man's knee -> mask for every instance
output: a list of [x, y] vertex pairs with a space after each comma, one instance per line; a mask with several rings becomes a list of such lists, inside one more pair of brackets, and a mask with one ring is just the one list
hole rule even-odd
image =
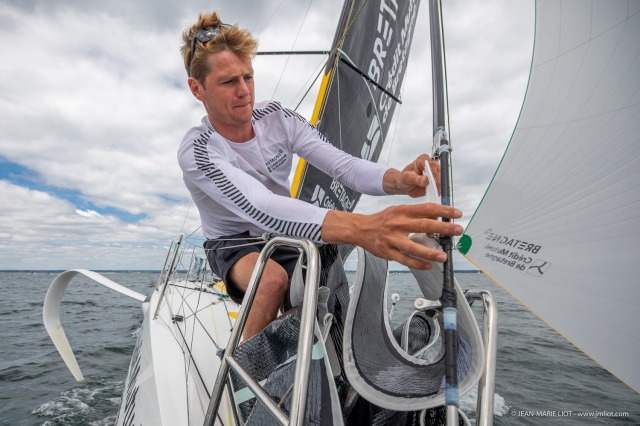
[[[270, 258], [265, 266], [258, 289], [258, 293], [270, 294], [279, 297], [283, 297], [288, 288], [289, 279], [288, 274], [282, 266]], [[251, 253], [241, 258], [230, 270], [230, 277], [238, 288], [244, 293], [246, 290], [258, 257], [258, 253]]]
[[270, 261], [265, 270], [261, 279], [259, 290], [261, 289], [275, 295], [281, 296], [283, 297], [287, 290], [289, 282], [289, 278], [287, 272], [278, 264], [276, 262]]

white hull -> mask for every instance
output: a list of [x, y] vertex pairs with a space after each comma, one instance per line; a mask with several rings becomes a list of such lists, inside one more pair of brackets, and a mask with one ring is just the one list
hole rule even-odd
[[[155, 290], [148, 301], [143, 302], [144, 319], [129, 371], [118, 417], [117, 425], [139, 424], [144, 419], [144, 424], [163, 425], [202, 425], [204, 420], [215, 378], [220, 365], [219, 348], [226, 346], [239, 306], [213, 288], [200, 291], [201, 282], [181, 281], [168, 283], [157, 317], [153, 318], [161, 295], [160, 287]], [[224, 397], [219, 414], [225, 424], [234, 424], [229, 398]]]

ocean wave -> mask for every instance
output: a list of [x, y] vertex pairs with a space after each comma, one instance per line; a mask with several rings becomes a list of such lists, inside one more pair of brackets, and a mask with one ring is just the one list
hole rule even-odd
[[[52, 400], [41, 405], [30, 413], [39, 417], [49, 417], [43, 425], [102, 425], [113, 424], [115, 420], [117, 409], [121, 401], [121, 396], [124, 386], [124, 381], [113, 381], [97, 378], [90, 378], [86, 384], [65, 391], [59, 396]], [[112, 412], [105, 418], [103, 413]]]
[[[472, 388], [469, 392], [460, 398], [460, 408], [469, 418], [475, 418], [477, 397], [477, 386]], [[502, 416], [508, 413], [510, 408], [503, 397], [497, 393], [494, 393], [494, 416]]]

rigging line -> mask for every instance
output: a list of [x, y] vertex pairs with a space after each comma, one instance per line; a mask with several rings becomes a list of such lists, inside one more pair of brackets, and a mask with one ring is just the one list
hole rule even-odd
[[[387, 160], [387, 165], [389, 165], [391, 154], [396, 138], [397, 134], [397, 130], [403, 108], [403, 105], [400, 101], [397, 112], [395, 114], [395, 121], [394, 126], [393, 135], [389, 149]], [[404, 91], [405, 87], [405, 84], [401, 84], [400, 88], [400, 92], [399, 94], [402, 99]], [[406, 67], [406, 73], [408, 74], [410, 73], [409, 68], [410, 67]], [[404, 81], [408, 80], [406, 74], [404, 80]]]
[[264, 237], [260, 236], [262, 237], [257, 237], [229, 238], [217, 238], [211, 240], [215, 241], [237, 241], [260, 240], [264, 240]]
[[[331, 62], [334, 62], [331, 66], [331, 78], [328, 87], [331, 87], [334, 78], [337, 70], [338, 64], [334, 56], [338, 50], [344, 43], [344, 41], [354, 24], [356, 20], [369, 0], [365, 0], [360, 6], [353, 18], [345, 24], [342, 34], [335, 44], [335, 47], [331, 51], [331, 53], [327, 59], [325, 67]], [[318, 125], [322, 122], [322, 118], [327, 100], [325, 96], [319, 109], [318, 114]], [[355, 1], [352, 1], [349, 10], [349, 16], [351, 13]], [[309, 88], [308, 93], [311, 88]]]
[[[191, 354], [193, 343], [194, 345], [195, 326], [193, 326], [191, 333], [191, 344], [189, 347], [189, 351]], [[197, 300], [195, 310], [197, 313], [202, 297], [202, 291], [198, 291]], [[200, 290], [202, 289], [202, 283], [201, 281], [197, 287], [194, 281], [194, 287]], [[191, 263], [193, 263], [195, 254], [195, 246], [192, 255]], [[188, 280], [190, 271], [192, 265], [190, 263], [189, 273], [188, 271], [186, 277]], [[192, 315], [194, 315], [194, 311], [188, 303], [187, 305], [192, 312]], [[187, 301], [184, 299], [183, 297], [183, 301]], [[194, 317], [197, 319], [197, 315]], [[215, 340], [213, 343], [215, 344]], [[204, 274], [203, 279], [204, 281]], [[186, 329], [186, 322], [185, 327]], [[186, 314], [186, 309], [185, 312]]]
[[[172, 330], [172, 325], [168, 323], [167, 322], [162, 316], [158, 316], [158, 320], [159, 320], [168, 328], [166, 329]], [[177, 343], [180, 347], [182, 342], [180, 342], [180, 341], [174, 333], [171, 333], [172, 336], [176, 343]], [[168, 309], [170, 313], [172, 318], [173, 318], [173, 313], [171, 309], [171, 305], [167, 302], [167, 309]]]
[[[199, 226], [187, 236], [185, 238], [185, 243], [187, 239], [191, 237], [197, 232], [201, 229], [201, 226]], [[184, 223], [183, 226], [184, 228]], [[195, 244], [194, 245], [195, 247]]]
[[[340, 99], [341, 99], [340, 78], [334, 79], [337, 92], [337, 97], [338, 101], [337, 103], [338, 113], [337, 118], [338, 116], [338, 138], [339, 148], [344, 151], [342, 140], [342, 111]], [[341, 50], [337, 49], [338, 53]], [[336, 70], [337, 72], [337, 67]]]
[[374, 80], [372, 79], [356, 66], [350, 58], [348, 62], [343, 60], [343, 55], [348, 58], [345, 52], [338, 48], [336, 49], [340, 55], [339, 60], [344, 63], [353, 70], [376, 87], [382, 91], [390, 97], [395, 101], [401, 105], [402, 101]]
[[[205, 390], [208, 393], [204, 380], [196, 364], [192, 354], [190, 350], [188, 350], [189, 356], [188, 366], [185, 365], [185, 377], [189, 377], [189, 371], [191, 362], [193, 362], [195, 370], [198, 375]], [[176, 342], [180, 346], [187, 341], [186, 340], [180, 329], [180, 327], [174, 323], [175, 328], [182, 338], [182, 342], [178, 339], [175, 333], [170, 333]], [[161, 316], [160, 319], [165, 325], [171, 331], [174, 327], [166, 322]], [[171, 304], [167, 303], [167, 306], [173, 319], [173, 313], [171, 309]], [[185, 386], [187, 386], [186, 393], [189, 396], [187, 381], [186, 379]], [[189, 411], [187, 414], [190, 415]]]
[[[189, 359], [188, 366], [185, 365], [186, 372], [185, 370], [186, 377], [188, 377], [189, 370], [191, 365], [192, 364], [203, 386], [209, 397], [210, 397], [209, 393], [207, 389], [206, 384], [202, 375], [196, 363], [190, 348], [188, 348]], [[185, 336], [182, 333], [180, 327], [176, 327], [178, 332], [182, 338], [183, 342], [186, 342]], [[190, 395], [187, 388], [187, 395]], [[188, 383], [188, 380], [185, 382]]]
[[219, 296], [221, 293], [211, 290], [207, 288], [191, 288], [187, 286], [172, 284], [173, 287], [178, 288], [186, 289], [192, 291], [196, 291], [214, 296]]
[[[397, 129], [402, 108], [402, 104], [400, 103], [398, 110], [395, 114], [395, 121], [394, 125], [393, 136], [388, 147], [388, 152], [386, 160], [386, 165], [389, 166], [390, 160], [391, 155], [396, 138], [397, 133]], [[380, 211], [381, 202], [383, 197], [378, 197], [376, 211]], [[404, 85], [402, 85], [400, 90], [402, 95], [404, 89]], [[386, 143], [383, 147], [386, 148]]]
[[[318, 80], [321, 75], [323, 70], [326, 66], [330, 57], [330, 51], [326, 51], [327, 59], [320, 61], [303, 86], [302, 84], [300, 89], [293, 98], [292, 105], [296, 98], [300, 97], [300, 99], [296, 106], [294, 110], [296, 113], [302, 103], [306, 98], [310, 91]], [[304, 91], [303, 95], [300, 94]]]
[[282, 55], [329, 55], [332, 51], [262, 51], [257, 53], [257, 55], [273, 56]]
[[322, 69], [324, 69], [330, 61], [332, 61], [333, 56], [339, 48], [343, 44], [347, 34], [348, 34], [355, 22], [358, 17], [368, 2], [368, 0], [365, 0], [360, 7], [356, 12], [352, 20], [347, 23], [341, 37], [334, 48], [330, 52], [320, 71], [319, 71], [314, 80], [308, 87], [307, 90], [303, 96], [300, 101], [296, 106], [294, 110], [297, 111], [303, 101], [307, 96], [311, 89], [322, 73]]
[[[325, 68], [330, 61], [332, 61], [333, 55], [337, 52], [341, 52], [348, 57], [340, 48], [343, 44], [347, 34], [349, 33], [352, 27], [368, 2], [368, 0], [365, 0], [361, 5], [351, 20], [346, 24], [344, 32], [334, 48], [329, 52], [328, 56], [321, 69]], [[342, 55], [340, 55], [339, 60], [346, 63], [351, 68], [359, 74], [370, 81], [397, 102], [401, 104], [401, 100], [396, 97], [372, 80], [355, 66], [352, 61], [348, 63], [342, 59]], [[307, 96], [315, 83], [323, 71], [320, 71], [312, 83], [308, 86], [307, 90], [294, 110], [297, 111], [303, 101]]]
[[[374, 110], [377, 118], [380, 124], [381, 140], [385, 141], [387, 135], [383, 133], [382, 123], [383, 123], [375, 98], [370, 86], [365, 83], [365, 87], [366, 87], [371, 99]], [[353, 62], [346, 53], [339, 49], [338, 49], [344, 56], [348, 61]], [[372, 81], [367, 77], [363, 75], [363, 79], [366, 81]], [[346, 61], [343, 62], [347, 63]]]
[[260, 38], [262, 34], [269, 25], [269, 24], [284, 2], [286, 0], [281, 0], [277, 7], [273, 8], [273, 12], [272, 13], [266, 20], [262, 26], [262, 27], [257, 33], [257, 38], [259, 39]]
[[[332, 61], [334, 61], [334, 55], [338, 54], [338, 60], [344, 63], [355, 71], [360, 75], [375, 85], [399, 103], [401, 103], [401, 101], [381, 86], [371, 79], [364, 73], [360, 70], [357, 67], [344, 51], [340, 48], [343, 44], [347, 34], [351, 29], [351, 28], [369, 0], [365, 0], [358, 10], [353, 18], [345, 27], [345, 29], [341, 37], [329, 54], [326, 61], [324, 62], [323, 67], [324, 68]], [[302, 102], [306, 97], [322, 72], [320, 71], [311, 85], [309, 85], [307, 90], [296, 107], [296, 111]], [[342, 57], [346, 57], [350, 62], [345, 61]], [[332, 68], [335, 69], [338, 64], [334, 64]]]
[[[211, 341], [217, 348], [221, 348], [220, 347], [215, 340], [209, 333], [207, 329], [201, 321], [196, 317], [196, 318]], [[185, 295], [186, 291], [182, 292], [178, 290], [177, 292], [181, 298], [181, 306], [182, 312], [187, 311], [184, 309], [185, 301]], [[172, 318], [176, 315], [172, 308], [172, 304], [167, 300], [165, 300], [167, 307]], [[181, 288], [186, 289], [192, 291], [197, 291], [194, 289], [189, 289], [189, 287], [183, 286], [178, 286], [172, 283], [171, 286], [177, 289]], [[179, 345], [181, 344], [174, 334], [174, 338]], [[168, 328], [172, 327], [163, 320], [163, 321]], [[200, 292], [199, 296], [201, 296], [202, 290]], [[170, 297], [173, 298], [173, 292]], [[184, 337], [182, 342], [185, 342]], [[189, 306], [188, 304], [185, 305]]]
[[[206, 305], [201, 309], [196, 312], [194, 312], [191, 308], [191, 315], [187, 316], [184, 317], [187, 318], [192, 318], [192, 317], [198, 322], [202, 329], [217, 349], [221, 349], [221, 346], [220, 346], [209, 332], [209, 331], [205, 324], [204, 325], [202, 321], [197, 315], [198, 313], [210, 307], [215, 305], [213, 304], [209, 305]], [[191, 353], [191, 348], [189, 348], [189, 352]], [[192, 329], [195, 329], [195, 320], [194, 323], [194, 328]], [[196, 290], [191, 290], [194, 291]]]
[[256, 245], [265, 244], [266, 242], [267, 241], [264, 241], [260, 242], [252, 242], [243, 244], [239, 244], [232, 246], [230, 246], [220, 247], [216, 249], [217, 251], [222, 250], [224, 250], [236, 248], [248, 246], [252, 246]]
[[[173, 332], [172, 335], [177, 344], [181, 346], [183, 345], [181, 344], [186, 342], [185, 336], [182, 333], [180, 327], [176, 324], [173, 326], [165, 321], [164, 318], [160, 317], [162, 322], [171, 330], [175, 327], [182, 338], [182, 342], [181, 342]], [[192, 362], [200, 380], [208, 395], [208, 390], [206, 390], [206, 385], [202, 376], [195, 361], [191, 348], [187, 346], [187, 351], [186, 351], [189, 355], [189, 366]], [[202, 328], [209, 338], [211, 342], [215, 345], [218, 350], [220, 347], [212, 337], [209, 333], [207, 329], [197, 316], [195, 317]], [[171, 303], [167, 301], [167, 307], [170, 313], [173, 319], [174, 313], [171, 307]], [[184, 294], [178, 291], [183, 303], [185, 301]], [[173, 287], [177, 287], [175, 285], [171, 284]], [[186, 372], [188, 373], [188, 368]], [[186, 329], [186, 322], [185, 327]]]
[[365, 0], [357, 11], [353, 18], [350, 22], [347, 23], [345, 30], [339, 41], [336, 45], [338, 46], [342, 46], [346, 37], [347, 33], [351, 30], [351, 28], [355, 23], [356, 19], [357, 19], [367, 3], [368, 3], [368, 0]]
[[388, 153], [386, 161], [386, 165], [388, 166], [390, 161], [391, 153], [393, 149], [393, 146], [395, 142], [397, 133], [397, 129], [399, 121], [399, 117], [401, 114], [402, 105], [401, 103], [398, 110], [395, 114], [395, 121], [394, 125], [393, 136], [390, 142], [389, 148], [388, 149]]
[[185, 227], [187, 218], [190, 212], [191, 207], [193, 203], [193, 200], [191, 199], [183, 220], [183, 223], [181, 228], [181, 232], [183, 232]]
[[311, 90], [317, 81], [320, 76], [321, 76], [323, 71], [332, 59], [337, 49], [337, 46], [327, 53], [327, 59], [321, 63], [318, 67], [319, 69], [315, 77], [311, 83], [307, 85], [307, 89], [294, 109], [296, 112], [300, 106]]
[[298, 109], [311, 90], [318, 79], [322, 74], [323, 69], [325, 68], [331, 57], [330, 54], [325, 61], [318, 67], [319, 69], [316, 75], [316, 76], [311, 83], [307, 87], [307, 89], [294, 109], [297, 112]]
[[[292, 49], [296, 43], [299, 37], [309, 12], [313, 0], [310, 0], [301, 23], [295, 38], [292, 44]], [[281, 82], [290, 59], [289, 55], [286, 60], [285, 64], [273, 92], [272, 99], [274, 99], [277, 91]]]
[[[178, 290], [182, 300], [181, 305], [182, 312], [186, 313], [184, 306], [187, 306], [191, 312], [190, 316], [185, 314], [184, 319], [194, 317], [208, 336], [211, 342], [215, 345], [218, 350], [220, 347], [208, 331], [207, 327], [205, 326], [197, 315], [201, 311], [207, 309], [210, 305], [208, 304], [201, 309], [198, 309], [203, 293], [211, 294], [212, 296], [216, 294], [203, 287], [204, 281], [204, 275], [198, 286], [194, 285], [190, 287], [186, 285], [182, 286], [176, 285], [175, 283], [171, 285], [176, 289], [180, 288], [184, 289], [183, 293]], [[186, 303], [185, 295], [188, 291], [191, 293], [198, 290], [197, 304], [196, 302], [196, 310], [192, 309], [190, 304]], [[195, 324], [191, 331], [195, 332]], [[191, 348], [189, 348], [189, 352], [191, 352]], [[194, 341], [192, 338], [192, 345]], [[193, 250], [195, 251], [195, 245]], [[185, 284], [187, 281], [185, 278]], [[195, 255], [195, 252], [192, 257]]]
[[[227, 314], [227, 319], [231, 330], [233, 328], [235, 324], [232, 323], [230, 312], [228, 307], [226, 303], [223, 304], [223, 305]], [[229, 298], [230, 300], [230, 297]]]
[[[179, 286], [173, 283], [173, 287], [177, 289], [182, 287], [183, 292], [178, 291], [182, 298], [181, 309], [185, 314], [183, 319], [189, 318], [198, 313], [201, 299], [202, 299], [202, 293], [214, 294], [201, 286], [204, 281], [204, 274], [201, 281], [194, 280], [193, 287], [189, 287], [187, 284], [191, 271], [191, 267], [195, 258], [201, 258], [196, 252], [196, 246], [194, 245], [191, 252], [191, 261], [185, 277], [185, 286]], [[192, 293], [197, 290], [198, 293], [195, 311], [190, 304], [186, 302], [185, 294], [188, 292]], [[185, 305], [191, 311], [191, 315], [186, 315], [187, 310], [185, 309]], [[218, 346], [214, 339], [210, 339], [217, 348]], [[192, 329], [192, 337], [195, 330], [195, 326]], [[205, 264], [204, 272], [206, 273], [206, 266]], [[201, 324], [206, 331], [204, 324]], [[198, 285], [194, 284], [198, 281]], [[207, 304], [204, 309], [209, 305]], [[182, 264], [182, 258], [180, 260]], [[193, 338], [192, 343], [193, 345]]]
[[[372, 91], [370, 85], [366, 84], [367, 81], [374, 83], [371, 79], [361, 73], [359, 73], [363, 78], [366, 87], [372, 102], [373, 108], [375, 112], [377, 118], [380, 124], [381, 139], [384, 141], [387, 135], [383, 133], [382, 122], [379, 109]], [[337, 52], [341, 55], [340, 61], [348, 65], [350, 64], [346, 61], [354, 62], [350, 58], [345, 52], [338, 48], [336, 48]], [[378, 205], [377, 210], [379, 211], [381, 200], [378, 196]], [[341, 114], [338, 114], [339, 120], [341, 120]], [[339, 124], [339, 130], [341, 130], [341, 123]], [[338, 107], [340, 108], [340, 103], [338, 103]], [[341, 59], [343, 55], [345, 59]], [[341, 135], [341, 131], [339, 132]], [[339, 79], [338, 82], [339, 85]]]
[[[372, 83], [377, 87], [394, 99], [397, 103], [402, 103], [400, 100], [390, 93], [376, 82], [370, 78], [355, 66], [355, 64], [349, 59], [350, 63], [345, 62], [348, 66]], [[368, 0], [365, 0], [360, 7], [353, 18], [348, 24], [341, 38], [339, 43], [336, 44], [337, 46], [342, 46], [347, 34], [355, 23], [365, 6], [368, 2]], [[337, 50], [344, 54], [340, 47], [338, 47]], [[348, 57], [345, 53], [345, 57], [349, 58]]]
[[[193, 346], [195, 343], [195, 329], [196, 327], [194, 322], [191, 328], [191, 343], [187, 347], [190, 357], [192, 361], [189, 362], [189, 370], [191, 367], [192, 362], [197, 373], [201, 380], [202, 385], [206, 390], [206, 385], [192, 354], [193, 352]], [[197, 297], [196, 308], [197, 312], [201, 302], [202, 294], [200, 291]], [[204, 326], [200, 321], [196, 313], [194, 317], [198, 321], [206, 333], [208, 334], [208, 332]], [[210, 339], [218, 350], [219, 347], [214, 340], [210, 338]], [[185, 332], [187, 327], [186, 320], [186, 315], [183, 320], [185, 325]], [[189, 304], [186, 305], [190, 308], [192, 307]], [[202, 283], [198, 287], [202, 288]], [[186, 299], [183, 297], [183, 303]], [[193, 314], [193, 309], [191, 309]], [[187, 396], [189, 393], [187, 391]]]
[[[193, 311], [193, 309], [191, 314], [184, 317], [185, 319], [195, 317], [193, 318], [197, 318], [197, 315], [211, 307], [214, 306], [218, 305], [220, 303], [224, 302], [224, 300], [220, 300], [216, 302], [213, 302], [209, 303], [203, 307], [199, 307], [197, 310]], [[207, 291], [207, 294], [216, 295], [215, 293], [208, 293]], [[214, 340], [213, 343], [217, 346], [218, 346]], [[202, 321], [199, 321], [203, 326], [204, 328], [204, 324], [202, 324]], [[199, 290], [195, 290], [193, 291], [197, 291]]]

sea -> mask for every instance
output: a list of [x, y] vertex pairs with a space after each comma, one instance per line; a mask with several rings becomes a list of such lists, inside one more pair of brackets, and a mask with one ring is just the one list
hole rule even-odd
[[[43, 301], [49, 285], [59, 272], [21, 272], [0, 272], [0, 414], [0, 425], [112, 425], [115, 421], [129, 364], [142, 319], [140, 302], [80, 278], [71, 282], [64, 296], [61, 309], [62, 322], [84, 376], [84, 382], [75, 381], [48, 337], [42, 321]], [[494, 413], [494, 425], [640, 425], [640, 396], [573, 346], [484, 275], [469, 272], [455, 274], [462, 288], [474, 290], [487, 289], [497, 300], [499, 328]], [[395, 322], [411, 312], [417, 289], [410, 273], [397, 272], [390, 275], [389, 297], [396, 292], [400, 297], [393, 314]], [[157, 283], [158, 272], [123, 272], [101, 272], [111, 280], [144, 294], [150, 293]], [[460, 406], [473, 420], [475, 408], [473, 396], [464, 396]], [[474, 312], [480, 316], [481, 308], [476, 301]], [[355, 274], [350, 272], [348, 276], [352, 281]]]

